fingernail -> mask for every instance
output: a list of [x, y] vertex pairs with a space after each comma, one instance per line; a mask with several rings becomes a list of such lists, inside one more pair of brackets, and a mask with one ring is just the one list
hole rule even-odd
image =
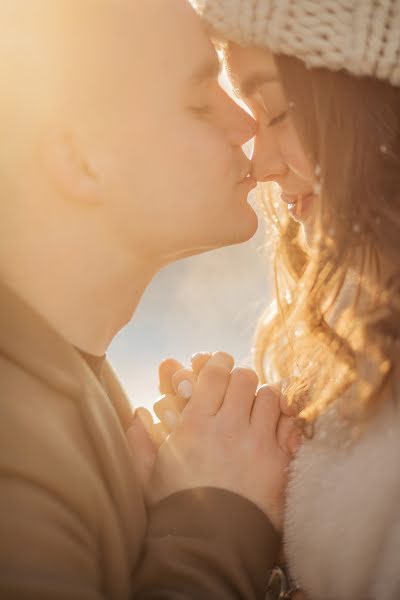
[[184, 380], [179, 383], [177, 390], [179, 396], [184, 399], [190, 399], [192, 395], [193, 391], [193, 387], [192, 383], [188, 380]]
[[166, 410], [163, 415], [163, 419], [165, 422], [171, 429], [175, 427], [177, 420], [177, 418], [175, 414], [170, 410]]

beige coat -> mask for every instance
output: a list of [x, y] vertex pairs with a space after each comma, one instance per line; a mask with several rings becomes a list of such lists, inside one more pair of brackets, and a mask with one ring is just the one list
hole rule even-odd
[[274, 564], [278, 547], [278, 538], [266, 516], [251, 503], [231, 493], [215, 489], [189, 490], [165, 499], [148, 514], [125, 435], [131, 416], [129, 404], [110, 368], [106, 367], [103, 387], [80, 355], [29, 307], [4, 286], [0, 284], [0, 598], [6, 600], [109, 600], [186, 598], [251, 599], [262, 598], [268, 571]]

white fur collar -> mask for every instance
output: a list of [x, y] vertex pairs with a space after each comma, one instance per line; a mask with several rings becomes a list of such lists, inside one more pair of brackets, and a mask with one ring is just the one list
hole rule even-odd
[[290, 571], [311, 600], [392, 600], [400, 598], [400, 408], [395, 400], [385, 403], [367, 431], [353, 446], [350, 442], [350, 437], [344, 426], [340, 426], [336, 412], [333, 408], [318, 420], [315, 438], [305, 442], [293, 464], [288, 491], [285, 521], [285, 549]]

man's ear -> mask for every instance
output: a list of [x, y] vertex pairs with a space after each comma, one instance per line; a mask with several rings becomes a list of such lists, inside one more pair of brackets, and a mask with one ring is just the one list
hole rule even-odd
[[83, 144], [80, 144], [78, 139], [71, 133], [62, 132], [56, 134], [54, 133], [47, 137], [44, 143], [43, 153], [44, 165], [48, 175], [63, 196], [76, 202], [88, 204], [97, 204], [100, 200], [100, 178]]

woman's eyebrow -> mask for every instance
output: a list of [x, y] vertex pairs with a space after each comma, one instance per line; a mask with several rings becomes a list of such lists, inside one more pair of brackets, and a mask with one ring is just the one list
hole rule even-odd
[[216, 56], [215, 59], [208, 60], [201, 65], [194, 71], [190, 77], [190, 83], [193, 85], [198, 85], [208, 80], [213, 79], [217, 79], [221, 73], [222, 65], [221, 60], [220, 62]]
[[242, 82], [238, 82], [238, 84], [236, 87], [238, 94], [244, 98], [248, 98], [252, 96], [258, 87], [266, 83], [270, 83], [278, 81], [277, 75], [264, 72], [255, 73], [247, 78]]

